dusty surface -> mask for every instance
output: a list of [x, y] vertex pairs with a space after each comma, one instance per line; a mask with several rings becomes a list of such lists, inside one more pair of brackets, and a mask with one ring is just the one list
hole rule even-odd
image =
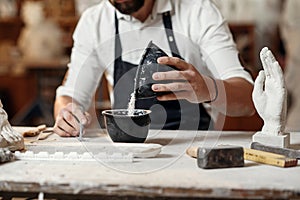
[[[246, 147], [250, 147], [252, 133], [232, 132], [204, 132], [182, 131], [156, 131], [152, 130], [147, 142], [163, 144], [162, 152], [156, 158], [144, 159], [134, 159], [134, 162], [106, 163], [100, 160], [90, 161], [31, 161], [21, 160], [0, 165], [0, 191], [9, 192], [43, 192], [51, 194], [104, 195], [160, 197], [183, 197], [228, 198], [267, 198], [274, 197], [282, 199], [296, 197], [300, 198], [300, 167], [282, 168], [249, 162], [244, 163], [246, 167], [210, 170], [201, 169], [197, 167], [196, 160], [185, 154], [186, 149], [191, 146], [210, 146], [222, 144], [240, 145]], [[45, 140], [35, 142], [25, 141], [27, 149], [35, 152], [46, 151], [50, 153], [61, 151], [66, 153], [73, 152], [83, 153], [111, 152], [113, 148], [109, 147], [110, 140], [105, 133], [99, 130], [91, 130], [81, 143], [77, 138], [61, 138], [56, 135], [51, 135]], [[291, 141], [294, 147], [300, 148], [300, 133], [291, 135]], [[23, 129], [20, 126], [17, 130]]]

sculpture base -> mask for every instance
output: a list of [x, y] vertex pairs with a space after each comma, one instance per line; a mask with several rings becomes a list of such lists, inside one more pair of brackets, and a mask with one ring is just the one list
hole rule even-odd
[[263, 132], [256, 132], [252, 137], [252, 141], [254, 142], [258, 142], [262, 144], [276, 147], [287, 148], [290, 144], [290, 134], [288, 133], [283, 134], [285, 135], [280, 135], [276, 136], [262, 133]]

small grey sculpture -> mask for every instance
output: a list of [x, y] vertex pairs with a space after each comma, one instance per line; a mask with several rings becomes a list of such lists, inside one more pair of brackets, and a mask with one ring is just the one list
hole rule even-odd
[[7, 148], [12, 151], [25, 149], [24, 148], [24, 141], [23, 136], [14, 130], [9, 123], [7, 114], [3, 108], [3, 106], [0, 99], [0, 148]]
[[15, 160], [15, 155], [9, 150], [5, 148], [0, 148], [0, 163], [9, 162]]

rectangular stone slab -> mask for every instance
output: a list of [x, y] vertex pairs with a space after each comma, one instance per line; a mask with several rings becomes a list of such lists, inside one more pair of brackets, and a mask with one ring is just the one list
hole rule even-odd
[[218, 147], [208, 148], [199, 148], [198, 151], [197, 159], [198, 167], [205, 169], [229, 168], [234, 167], [243, 167], [244, 165], [244, 155], [243, 148], [238, 146], [216, 146]]

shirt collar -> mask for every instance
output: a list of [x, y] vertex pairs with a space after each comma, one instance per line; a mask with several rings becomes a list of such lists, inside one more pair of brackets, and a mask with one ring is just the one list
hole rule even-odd
[[[158, 14], [161, 14], [168, 11], [172, 11], [173, 7], [172, 6], [171, 0], [156, 0], [154, 7], [153, 8], [152, 15], [153, 19], [154, 17], [155, 19]], [[127, 15], [120, 13], [117, 9], [117, 17], [118, 19], [122, 19], [130, 21], [131, 20], [135, 20], [134, 18], [129, 15]], [[114, 7], [113, 6], [109, 1], [106, 2], [110, 4], [110, 6]]]
[[172, 5], [171, 0], [156, 0], [155, 6], [156, 6], [153, 10], [153, 12], [154, 10], [153, 15], [155, 11], [156, 13], [157, 14], [161, 14], [166, 12], [169, 11], [171, 12], [172, 10]]

